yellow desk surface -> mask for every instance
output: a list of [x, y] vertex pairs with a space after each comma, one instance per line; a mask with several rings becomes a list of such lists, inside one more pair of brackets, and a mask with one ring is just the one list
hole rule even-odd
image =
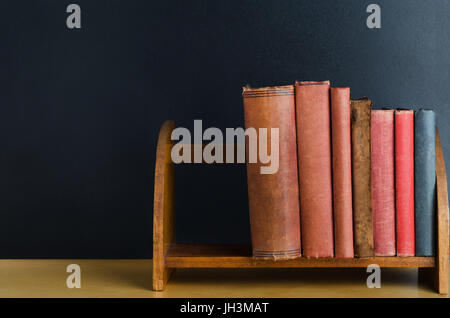
[[[380, 289], [369, 289], [366, 285], [367, 274], [364, 269], [176, 269], [165, 291], [159, 292], [152, 291], [152, 260], [0, 260], [0, 297], [26, 297], [130, 297], [141, 298], [162, 297], [285, 297], [292, 298], [315, 297], [446, 297], [438, 295], [431, 286], [418, 281], [418, 269], [399, 268], [395, 269], [382, 269]], [[66, 267], [70, 264], [78, 264], [81, 268], [81, 289], [69, 289], [66, 285], [67, 276]]]

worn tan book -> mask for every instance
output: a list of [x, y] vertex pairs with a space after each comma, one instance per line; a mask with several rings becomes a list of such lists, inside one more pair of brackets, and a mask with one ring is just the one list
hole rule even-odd
[[370, 99], [365, 97], [361, 99], [351, 101], [351, 123], [352, 157], [352, 187], [353, 191], [352, 195], [353, 203], [355, 256], [360, 257], [368, 257], [374, 255], [373, 227], [372, 214], [371, 168], [371, 113], [372, 103]]

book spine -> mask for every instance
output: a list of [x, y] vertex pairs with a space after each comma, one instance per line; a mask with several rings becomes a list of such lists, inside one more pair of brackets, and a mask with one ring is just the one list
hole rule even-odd
[[307, 257], [333, 257], [334, 253], [333, 226], [332, 201], [332, 174], [331, 151], [330, 95], [330, 86], [329, 81], [323, 82], [297, 82], [295, 88], [297, 129], [298, 161], [300, 192], [300, 202], [303, 255]]
[[371, 117], [371, 146], [372, 168], [372, 208], [373, 222], [374, 250], [375, 256], [395, 256], [396, 252], [395, 223], [395, 187], [394, 164], [394, 110], [373, 110]]
[[396, 222], [397, 256], [414, 256], [415, 252], [414, 206], [414, 111], [402, 111], [395, 111], [395, 167], [396, 189]]
[[416, 256], [435, 256], [435, 230], [436, 208], [436, 183], [435, 160], [435, 113], [431, 110], [418, 110], [415, 115], [415, 184], [415, 221], [416, 239], [415, 243], [416, 249]]
[[[271, 145], [277, 145], [279, 157], [271, 159], [278, 160], [278, 171], [271, 174], [263, 174], [261, 168], [268, 165], [259, 160], [255, 163], [247, 162], [247, 173], [250, 219], [253, 255], [256, 259], [289, 259], [301, 256], [299, 200], [296, 141], [294, 86], [287, 86], [271, 87], [256, 89], [243, 88], [243, 96], [246, 131], [255, 128], [258, 141], [253, 144], [253, 149], [258, 149], [261, 157], [261, 146], [261, 133], [263, 128], [267, 128], [267, 154], [276, 153]], [[272, 140], [272, 128], [278, 129], [279, 140]], [[250, 137], [246, 147], [247, 158], [249, 158]]]
[[332, 152], [333, 164], [332, 168], [333, 174], [333, 202], [334, 224], [335, 257], [340, 258], [354, 258], [353, 235], [352, 189], [351, 160], [351, 134], [350, 111], [350, 88], [344, 87], [342, 88], [330, 88], [331, 105], [332, 139]]
[[353, 200], [354, 222], [354, 240], [355, 256], [360, 257], [368, 257], [374, 255], [373, 246], [372, 198], [371, 189], [371, 108], [372, 102], [366, 98], [356, 100], [351, 100], [351, 107], [352, 167], [352, 187], [353, 191], [352, 196]]

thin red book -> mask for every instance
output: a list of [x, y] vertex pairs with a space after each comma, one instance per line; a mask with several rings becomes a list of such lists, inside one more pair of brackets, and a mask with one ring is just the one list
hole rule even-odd
[[372, 167], [372, 208], [373, 222], [374, 250], [375, 256], [395, 256], [396, 252], [395, 203], [395, 187], [394, 164], [394, 110], [373, 110], [371, 116], [371, 145]]
[[303, 255], [307, 257], [334, 257], [332, 198], [332, 178], [331, 145], [330, 100], [330, 84], [328, 80], [323, 82], [297, 82], [295, 86], [298, 160], [299, 177], [301, 228]]
[[410, 110], [399, 110], [395, 112], [395, 164], [396, 186], [396, 223], [397, 245], [397, 256], [415, 256], [415, 250], [414, 191], [414, 111]]
[[353, 233], [352, 191], [351, 134], [350, 87], [330, 88], [331, 108], [332, 136], [333, 184], [333, 203], [334, 225], [335, 253], [336, 258], [354, 258]]

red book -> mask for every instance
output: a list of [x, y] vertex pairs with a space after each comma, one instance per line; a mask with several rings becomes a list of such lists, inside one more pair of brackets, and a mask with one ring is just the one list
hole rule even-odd
[[332, 135], [333, 183], [333, 202], [334, 224], [335, 254], [336, 258], [354, 258], [353, 237], [352, 189], [352, 185], [351, 138], [351, 131], [350, 88], [346, 87], [330, 89], [331, 107]]
[[334, 253], [332, 198], [332, 178], [331, 145], [330, 100], [330, 82], [297, 82], [295, 87], [298, 158], [300, 203], [300, 215], [303, 255], [307, 257], [333, 257]]
[[410, 110], [395, 111], [395, 157], [396, 191], [396, 212], [397, 256], [415, 256], [415, 240], [414, 201], [414, 111]]
[[[272, 153], [272, 146], [271, 127], [279, 130], [278, 137], [275, 141], [278, 148], [279, 159], [279, 169], [274, 173], [262, 173], [262, 168], [268, 164], [260, 161], [252, 162], [247, 162], [247, 172], [249, 207], [253, 257], [257, 259], [265, 259], [278, 260], [295, 258], [301, 256], [299, 199], [295, 113], [294, 85], [258, 88], [244, 87], [243, 92], [245, 123], [245, 128], [256, 128], [259, 144], [262, 140], [261, 129], [267, 129], [267, 153]], [[250, 139], [246, 145], [247, 159], [250, 149]]]
[[375, 256], [395, 256], [396, 252], [395, 227], [395, 187], [394, 164], [394, 110], [373, 110], [371, 116], [371, 134], [372, 180], [372, 206], [373, 224], [374, 246]]

